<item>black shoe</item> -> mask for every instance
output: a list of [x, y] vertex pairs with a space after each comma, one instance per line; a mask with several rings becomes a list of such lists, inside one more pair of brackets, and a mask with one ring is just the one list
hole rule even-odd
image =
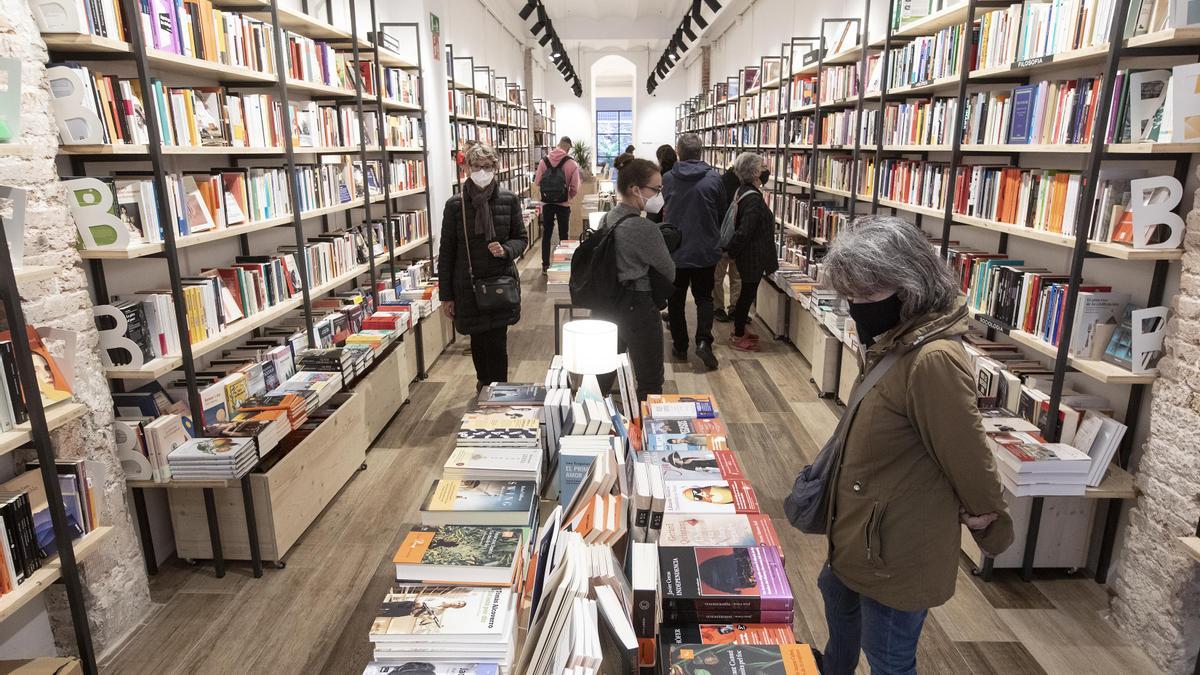
[[732, 321], [730, 314], [726, 312], [725, 308], [717, 308], [714, 312], [714, 320], [721, 322], [728, 322]]
[[677, 360], [682, 360], [686, 361], [688, 356], [686, 347], [682, 349], [676, 347], [672, 347], [672, 356]]
[[669, 312], [667, 311], [662, 311], [660, 314], [661, 318], [664, 323], [668, 323], [669, 321]]
[[712, 348], [710, 343], [698, 343], [696, 349], [696, 353], [698, 357], [705, 366], [711, 370], [717, 369], [719, 364], [717, 359], [713, 353]]
[[548, 277], [548, 267], [543, 267], [542, 270], [542, 276], [544, 277]]

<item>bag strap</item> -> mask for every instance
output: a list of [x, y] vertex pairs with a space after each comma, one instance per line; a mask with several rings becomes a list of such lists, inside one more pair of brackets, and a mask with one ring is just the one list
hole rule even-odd
[[473, 272], [473, 266], [470, 252], [469, 239], [466, 214], [466, 202], [467, 198], [465, 194], [465, 185], [464, 189], [460, 191], [461, 195], [460, 210], [462, 216], [462, 220], [464, 240], [464, 248], [467, 254], [468, 270], [470, 280], [473, 286], [475, 280]]
[[868, 371], [852, 390], [851, 394], [846, 404], [846, 408], [835, 430], [830, 442], [836, 442], [836, 453], [835, 466], [840, 466], [840, 460], [844, 447], [845, 438], [848, 432], [852, 420], [862, 400], [899, 359], [903, 355], [907, 353], [909, 349], [892, 349], [885, 354], [875, 367]]

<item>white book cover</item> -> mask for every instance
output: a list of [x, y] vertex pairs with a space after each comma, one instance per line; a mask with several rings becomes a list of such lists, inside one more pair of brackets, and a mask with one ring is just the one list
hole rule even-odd
[[505, 588], [488, 588], [433, 586], [397, 586], [386, 596], [371, 627], [369, 637], [371, 642], [408, 642], [453, 643], [461, 648], [474, 644], [489, 644], [506, 643], [512, 639], [514, 611], [512, 590]]
[[509, 449], [467, 448], [459, 447], [454, 450], [444, 465], [444, 469], [449, 473], [468, 475], [475, 473], [491, 473], [506, 472], [536, 475], [540, 469], [541, 457], [541, 449]]

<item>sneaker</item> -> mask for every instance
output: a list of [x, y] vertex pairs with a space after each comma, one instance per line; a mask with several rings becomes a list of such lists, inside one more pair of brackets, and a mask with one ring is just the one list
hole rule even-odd
[[548, 267], [543, 267], [542, 270], [542, 276], [544, 277], [548, 277]]
[[752, 339], [748, 334], [740, 337], [731, 335], [730, 340], [730, 346], [736, 350], [746, 352], [757, 352], [762, 351], [756, 339]]
[[732, 318], [728, 312], [723, 308], [717, 308], [714, 312], [714, 320], [719, 322], [726, 323], [732, 321]]
[[698, 357], [705, 366], [711, 370], [717, 369], [719, 364], [717, 359], [713, 353], [711, 343], [699, 343], [696, 348], [696, 353]]

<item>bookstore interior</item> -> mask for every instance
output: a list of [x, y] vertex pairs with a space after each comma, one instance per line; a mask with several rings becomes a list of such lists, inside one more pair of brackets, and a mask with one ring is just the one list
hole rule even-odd
[[417, 673], [445, 675], [1200, 674], [1200, 0], [3, 0], [0, 28], [0, 348], [0, 673]]

